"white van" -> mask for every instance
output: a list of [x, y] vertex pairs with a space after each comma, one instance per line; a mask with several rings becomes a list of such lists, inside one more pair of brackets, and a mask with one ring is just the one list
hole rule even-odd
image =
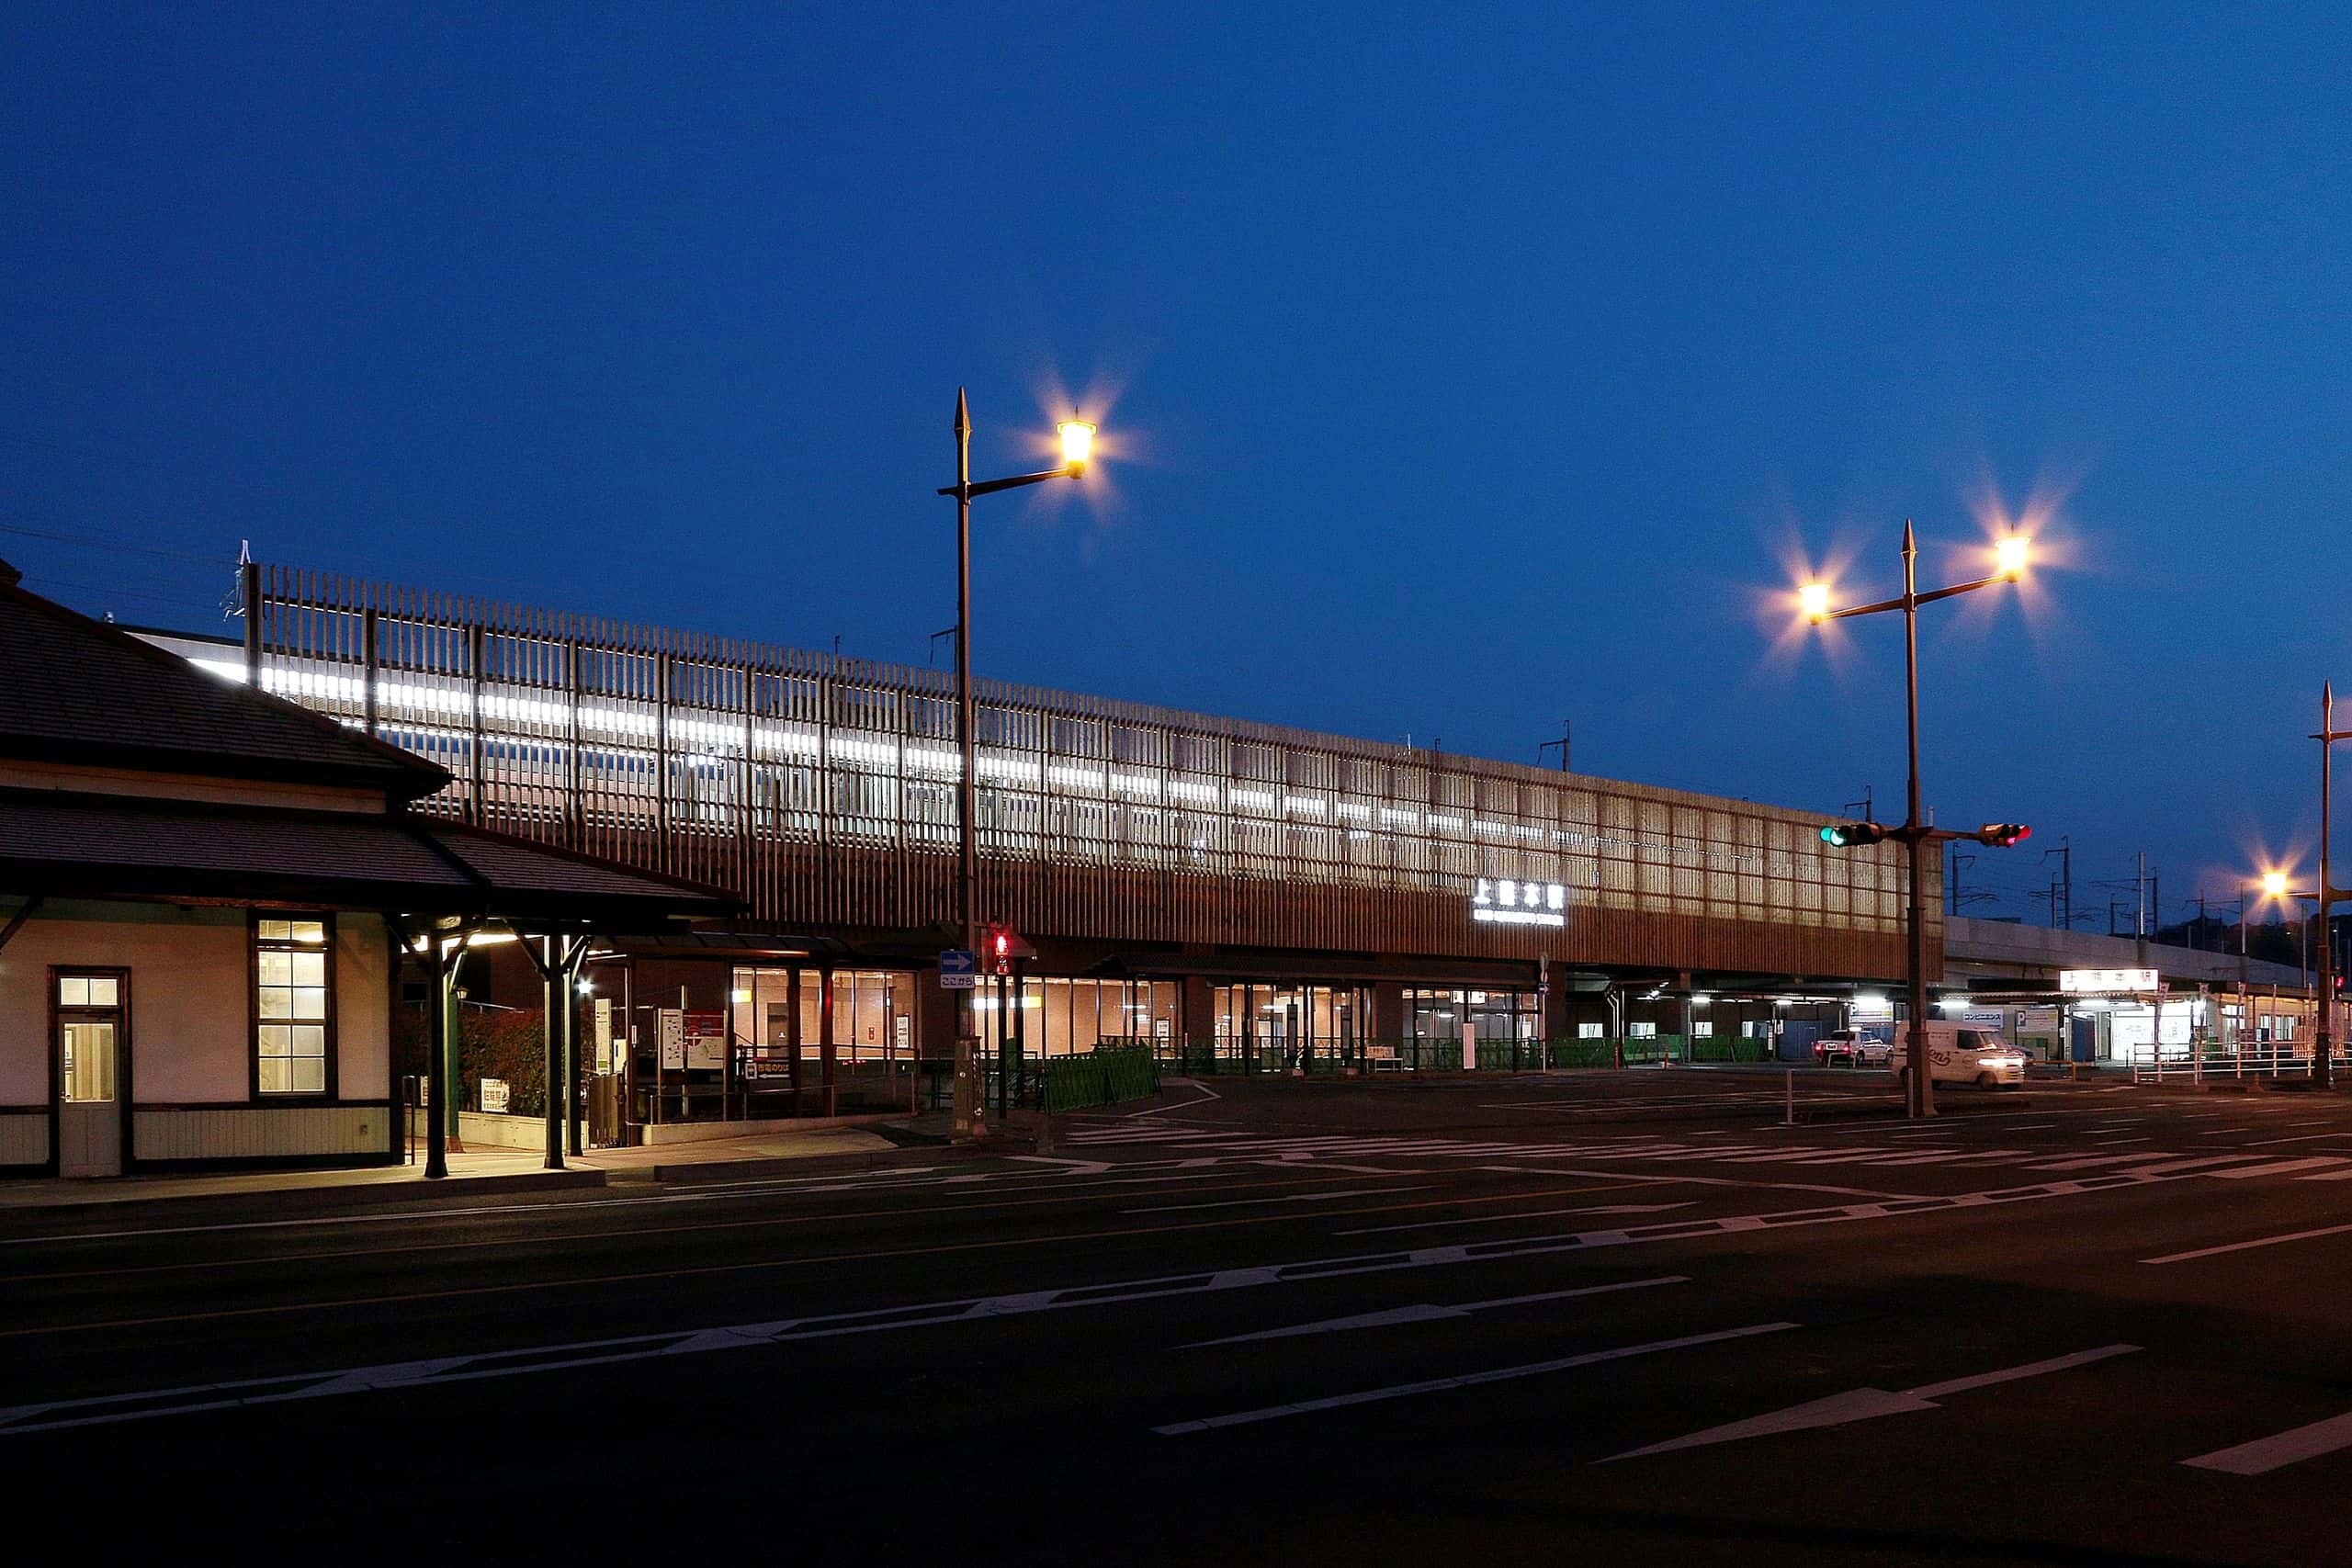
[[[1931, 1083], [1965, 1082], [1987, 1089], [2023, 1082], [2027, 1057], [1995, 1032], [1977, 1026], [1930, 1021], [1925, 1027]], [[1910, 1025], [1906, 1022], [1896, 1025], [1893, 1066], [1899, 1083], [1905, 1082], [1908, 1068]]]

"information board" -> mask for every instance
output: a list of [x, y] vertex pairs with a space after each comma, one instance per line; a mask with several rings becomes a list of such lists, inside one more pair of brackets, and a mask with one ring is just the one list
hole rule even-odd
[[685, 1066], [690, 1069], [710, 1070], [723, 1068], [727, 1061], [727, 1020], [724, 1012], [716, 1010], [688, 1010], [682, 1016], [685, 1047]]

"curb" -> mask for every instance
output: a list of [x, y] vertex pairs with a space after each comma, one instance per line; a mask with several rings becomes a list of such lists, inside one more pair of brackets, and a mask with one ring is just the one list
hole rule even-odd
[[608, 1172], [614, 1185], [718, 1185], [738, 1180], [800, 1174], [816, 1176], [922, 1163], [937, 1151], [929, 1147], [900, 1148], [801, 1156], [781, 1156], [750, 1159], [701, 1161], [670, 1165], [654, 1165]]
[[243, 1210], [265, 1210], [273, 1217], [310, 1217], [285, 1213], [288, 1207], [356, 1208], [418, 1200], [497, 1196], [514, 1192], [599, 1189], [607, 1185], [607, 1172], [597, 1168], [568, 1168], [564, 1170], [515, 1173], [429, 1180], [420, 1175], [413, 1180], [302, 1187], [271, 1187], [244, 1191], [168, 1194], [125, 1194], [119, 1197], [0, 1206], [0, 1234], [16, 1235], [30, 1221], [51, 1217], [72, 1221], [108, 1215], [129, 1218], [149, 1210], [164, 1209], [182, 1218], [233, 1217]]

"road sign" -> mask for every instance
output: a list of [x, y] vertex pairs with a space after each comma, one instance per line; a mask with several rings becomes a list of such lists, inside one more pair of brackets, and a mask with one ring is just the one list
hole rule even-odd
[[944, 989], [975, 989], [978, 981], [976, 955], [968, 950], [944, 950], [939, 955], [940, 983]]

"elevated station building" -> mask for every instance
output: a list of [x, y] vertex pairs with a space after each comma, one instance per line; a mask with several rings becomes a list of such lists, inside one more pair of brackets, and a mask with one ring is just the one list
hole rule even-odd
[[[1820, 841], [1815, 813], [984, 680], [977, 683], [978, 917], [1013, 931], [1028, 951], [1015, 986], [980, 1002], [1021, 1025], [1027, 1053], [1064, 1054], [1114, 1041], [1242, 1060], [1364, 1055], [1416, 1040], [1524, 1042], [1657, 1036], [1769, 1043], [1791, 1018], [1826, 1025], [1855, 987], [1892, 987], [1904, 973], [1904, 865], [1899, 845], [1836, 850]], [[958, 753], [952, 679], [945, 673], [274, 567], [251, 567], [243, 642], [151, 634], [160, 645], [435, 763], [450, 777], [417, 811], [731, 891], [744, 907], [729, 929], [614, 943], [593, 974], [614, 1004], [612, 1067], [650, 1051], [660, 1009], [724, 1013], [734, 1049], [799, 1055], [821, 1033], [852, 1056], [945, 1057], [953, 1048], [955, 998], [937, 984], [938, 953], [957, 944]], [[1930, 953], [1941, 952], [1940, 883], [1929, 886]]]

